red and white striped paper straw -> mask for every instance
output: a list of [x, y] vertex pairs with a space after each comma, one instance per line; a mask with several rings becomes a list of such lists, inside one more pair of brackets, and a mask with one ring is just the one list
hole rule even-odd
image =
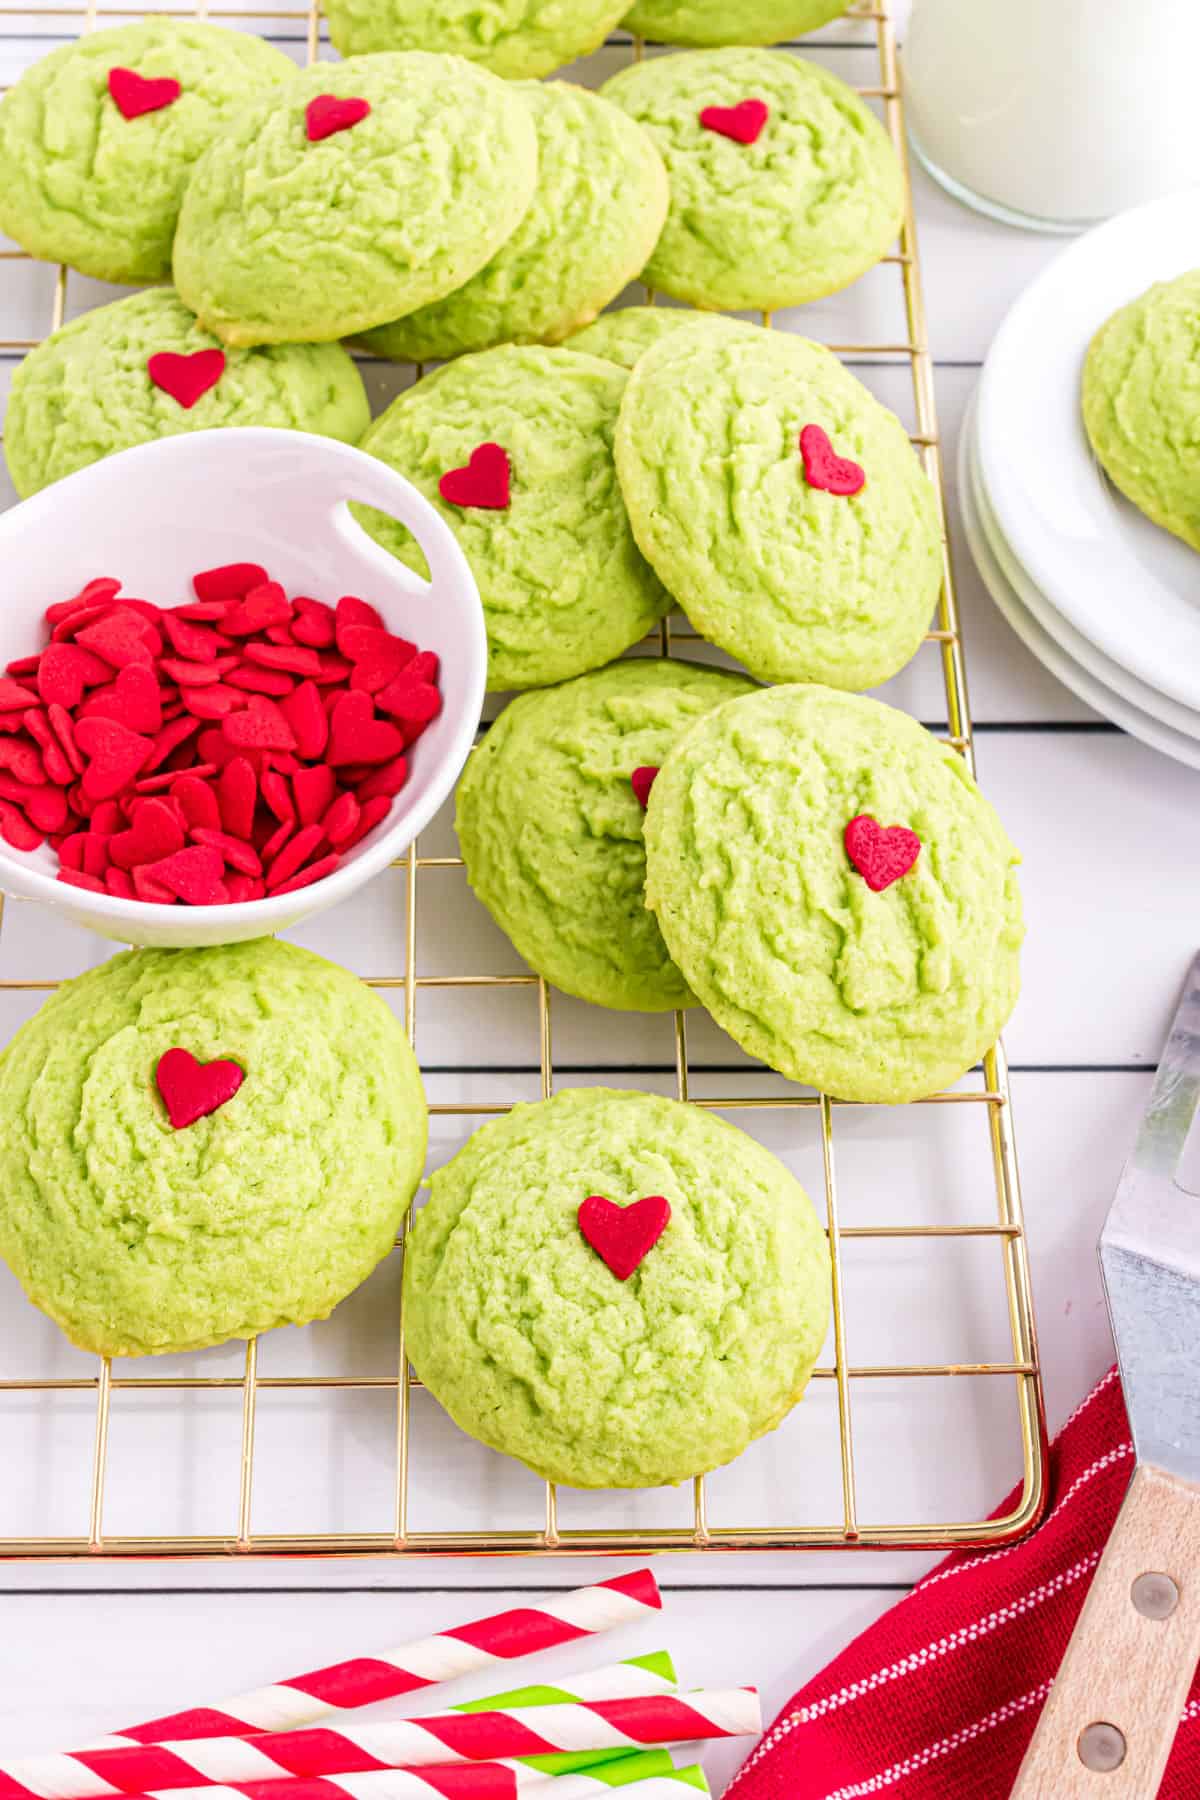
[[655, 1576], [646, 1568], [548, 1599], [536, 1607], [513, 1608], [373, 1656], [350, 1659], [221, 1701], [214, 1706], [193, 1708], [126, 1728], [88, 1745], [89, 1750], [214, 1737], [239, 1737], [298, 1729], [320, 1718], [419, 1690], [504, 1662], [554, 1648], [631, 1623], [662, 1607]]
[[420, 1769], [386, 1769], [342, 1776], [281, 1779], [234, 1784], [209, 1783], [184, 1789], [161, 1790], [140, 1796], [136, 1800], [518, 1800], [520, 1786], [517, 1772], [507, 1764], [490, 1761], [458, 1763]]
[[0, 1765], [0, 1800], [103, 1800], [112, 1795], [141, 1795], [212, 1783], [240, 1787], [294, 1777], [334, 1779], [383, 1768], [411, 1771], [431, 1766], [573, 1751], [600, 1751], [760, 1733], [761, 1715], [756, 1689], [743, 1689], [634, 1697], [468, 1713], [450, 1712], [409, 1720], [334, 1729], [317, 1728], [246, 1738], [218, 1737], [30, 1757]]
[[[666, 1751], [631, 1752], [623, 1761], [638, 1767], [617, 1785], [605, 1778], [617, 1765], [610, 1761], [589, 1769], [554, 1775], [541, 1774], [525, 1767], [492, 1762], [451, 1764], [432, 1769], [371, 1771], [334, 1778], [298, 1778], [273, 1782], [231, 1785], [215, 1784], [149, 1793], [136, 1800], [409, 1800], [418, 1795], [425, 1800], [436, 1794], [444, 1800], [603, 1800], [614, 1793], [616, 1786], [629, 1787], [632, 1800], [687, 1800], [687, 1794], [709, 1794], [697, 1766], [664, 1774], [661, 1769], [646, 1767]], [[416, 1777], [422, 1781], [419, 1787], [410, 1785]]]

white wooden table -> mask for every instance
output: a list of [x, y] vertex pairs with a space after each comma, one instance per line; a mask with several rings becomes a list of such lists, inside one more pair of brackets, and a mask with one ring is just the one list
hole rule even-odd
[[[1008, 305], [1059, 246], [988, 223], [956, 206], [917, 173], [918, 212], [982, 781], [1023, 849], [1028, 925], [1024, 996], [1007, 1035], [1051, 1429], [1112, 1358], [1094, 1259], [1094, 1240], [1140, 1110], [1181, 977], [1200, 933], [1194, 896], [1200, 887], [1199, 778], [1112, 729], [1064, 691], [1019, 645], [980, 588], [954, 516], [954, 451], [962, 415], [988, 344]], [[384, 1646], [492, 1609], [507, 1594], [576, 1584], [600, 1564], [512, 1562], [12, 1565], [0, 1571], [0, 1753], [49, 1749], [187, 1702], [203, 1700], [349, 1653]], [[903, 1591], [925, 1564], [912, 1556], [679, 1556], [658, 1568], [670, 1605], [662, 1629], [628, 1633], [619, 1653], [670, 1645], [690, 1683], [758, 1681], [771, 1709]], [[982, 1512], [1012, 1481], [1011, 1439], [953, 1431], [931, 1411], [912, 1422], [911, 1461], [960, 1477], [965, 1504]], [[355, 1513], [354, 1435], [304, 1438], [294, 1419], [273, 1426], [275, 1452], [299, 1454], [284, 1497], [300, 1521], [312, 1489], [341, 1483], [347, 1517]], [[204, 1458], [206, 1422], [189, 1409], [186, 1420], [160, 1415], [115, 1506], [150, 1503], [174, 1454]], [[98, 960], [104, 950], [23, 908], [5, 927], [3, 954], [54, 974]], [[864, 1333], [875, 1309], [894, 1327], [898, 1308], [931, 1342], [963, 1321], [922, 1316], [920, 1272], [902, 1261], [863, 1287], [859, 1308]], [[3, 1470], [4, 1483], [37, 1501], [50, 1531], [77, 1475], [33, 1434]], [[361, 969], [396, 925], [381, 914], [380, 882], [371, 904], [303, 938]], [[803, 323], [816, 337], [868, 337], [878, 300], [874, 276], [845, 297], [807, 310]], [[610, 1064], [621, 1053], [600, 1037], [593, 1010], [566, 1007], [559, 1016], [559, 1054], [573, 1066]], [[511, 961], [511, 954], [478, 913], [451, 912], [442, 954]], [[942, 718], [935, 662], [927, 658], [892, 686], [897, 699], [929, 722]], [[19, 1331], [55, 1364], [64, 1352], [38, 1331], [14, 1287], [0, 1287], [0, 1354]], [[461, 1058], [462, 1017], [428, 1018], [422, 1059], [437, 1065]], [[823, 33], [821, 57], [851, 79], [875, 79], [846, 30]], [[948, 1191], [970, 1176], [944, 1146], [922, 1173]], [[904, 1481], [901, 1467], [873, 1468], [868, 1417], [858, 1445], [866, 1480]], [[886, 399], [908, 379], [902, 368], [859, 371]], [[718, 1787], [739, 1760], [739, 1751], [712, 1750], [705, 1760]], [[31, 310], [43, 303], [50, 272], [21, 269]], [[29, 41], [0, 48], [4, 80], [31, 58]], [[590, 1660], [587, 1652], [546, 1663], [561, 1674]], [[459, 1484], [444, 1481], [444, 1505], [460, 1504]], [[90, 284], [73, 285], [70, 311], [85, 302]]]

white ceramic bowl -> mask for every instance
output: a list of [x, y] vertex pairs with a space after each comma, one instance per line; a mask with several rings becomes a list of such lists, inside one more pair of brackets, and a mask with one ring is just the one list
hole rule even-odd
[[[0, 665], [45, 643], [44, 610], [98, 575], [118, 577], [128, 593], [168, 606], [193, 599], [190, 577], [199, 570], [234, 561], [258, 561], [287, 589], [331, 602], [354, 593], [378, 608], [388, 627], [440, 656], [443, 711], [413, 747], [409, 780], [384, 819], [328, 877], [284, 897], [210, 907], [153, 905], [89, 892], [55, 880], [57, 860], [49, 846], [24, 854], [0, 842], [0, 888], [48, 903], [88, 930], [128, 943], [162, 947], [198, 946], [245, 940], [281, 931], [349, 896], [405, 850], [450, 793], [473, 742], [486, 687], [486, 633], [476, 584], [456, 540], [437, 513], [412, 485], [376, 459], [328, 438], [277, 429], [249, 428], [187, 433], [118, 453], [58, 482], [0, 517], [0, 564], [5, 590], [0, 615]], [[427, 584], [369, 538], [349, 514], [347, 501], [365, 502], [400, 520], [419, 542], [433, 579]]]

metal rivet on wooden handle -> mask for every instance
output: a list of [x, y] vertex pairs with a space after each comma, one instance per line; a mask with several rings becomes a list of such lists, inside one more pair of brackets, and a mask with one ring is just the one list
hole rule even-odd
[[1127, 1748], [1125, 1737], [1118, 1728], [1106, 1722], [1098, 1721], [1086, 1727], [1080, 1734], [1077, 1744], [1077, 1753], [1084, 1766], [1095, 1773], [1108, 1773], [1118, 1768], [1125, 1759]]
[[1177, 1583], [1168, 1575], [1158, 1572], [1148, 1572], [1139, 1576], [1133, 1583], [1131, 1589], [1131, 1600], [1136, 1610], [1144, 1617], [1150, 1620], [1164, 1620], [1170, 1617], [1179, 1604], [1180, 1592]]

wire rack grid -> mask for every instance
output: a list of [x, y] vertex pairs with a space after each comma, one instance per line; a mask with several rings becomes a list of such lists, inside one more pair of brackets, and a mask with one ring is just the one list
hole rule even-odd
[[[676, 1527], [576, 1529], [560, 1526], [556, 1488], [545, 1483], [544, 1517], [528, 1529], [416, 1531], [409, 1524], [409, 1476], [413, 1390], [419, 1386], [407, 1362], [400, 1317], [395, 1374], [259, 1374], [257, 1342], [248, 1342], [240, 1376], [126, 1375], [101, 1358], [96, 1375], [0, 1380], [0, 1396], [81, 1391], [95, 1394], [86, 1535], [0, 1537], [0, 1559], [319, 1554], [629, 1554], [663, 1550], [712, 1551], [851, 1548], [924, 1549], [994, 1544], [1018, 1537], [1038, 1520], [1046, 1500], [1046, 1435], [1006, 1058], [1000, 1044], [984, 1059], [979, 1083], [932, 1096], [917, 1106], [967, 1107], [981, 1116], [994, 1182], [994, 1221], [981, 1224], [843, 1224], [839, 1207], [834, 1120], [842, 1106], [825, 1095], [778, 1092], [698, 1098], [692, 1091], [685, 1013], [674, 1017], [674, 1082], [678, 1098], [725, 1113], [769, 1109], [817, 1116], [832, 1274], [832, 1362], [814, 1370], [814, 1380], [836, 1386], [841, 1515], [827, 1524], [728, 1526], [711, 1521], [703, 1475], [694, 1479], [689, 1521]], [[1000, 1518], [861, 1523], [855, 1471], [853, 1395], [857, 1385], [882, 1379], [919, 1382], [937, 1378], [1008, 1380], [1015, 1383], [1022, 1475], [1015, 1504]], [[995, 1238], [1001, 1253], [1011, 1356], [1007, 1361], [854, 1364], [849, 1360], [843, 1280], [843, 1246], [853, 1239], [946, 1239]], [[258, 1395], [276, 1389], [383, 1390], [396, 1396], [393, 1506], [389, 1529], [363, 1532], [265, 1533], [252, 1529]], [[110, 1535], [103, 1525], [114, 1395], [223, 1389], [240, 1392], [241, 1429], [236, 1522], [226, 1534]], [[936, 489], [943, 514], [944, 576], [936, 627], [927, 636], [941, 662], [949, 742], [974, 772], [974, 752], [962, 639], [945, 526], [941, 451], [906, 146], [894, 22], [887, 0], [851, 8], [846, 18], [870, 25], [878, 57], [879, 82], [857, 91], [879, 103], [905, 172], [904, 218], [898, 250], [884, 259], [901, 281], [907, 336], [904, 342], [828, 344], [838, 354], [886, 360], [910, 369], [916, 431], [909, 434]], [[423, 855], [416, 843], [398, 865], [405, 893], [405, 960], [401, 973], [367, 978], [372, 987], [393, 991], [414, 1045], [419, 996], [425, 990], [518, 987], [536, 990], [537, 1069], [543, 1098], [554, 1089], [551, 993], [543, 979], [532, 974], [418, 974], [418, 914], [429, 885], [463, 876], [460, 857]], [[162, 9], [161, 17], [303, 23], [307, 61], [316, 61], [322, 41], [319, 0], [304, 9], [226, 8], [198, 2], [194, 8]], [[140, 15], [141, 8], [88, 1], [84, 6], [0, 6], [0, 35], [6, 19], [76, 20], [78, 32]], [[430, 1113], [474, 1118], [505, 1113], [512, 1099], [432, 1104]], [[663, 655], [696, 635], [686, 624], [666, 619], [653, 646]], [[65, 316], [68, 270], [58, 269], [48, 329], [58, 329]], [[57, 981], [0, 981], [0, 992], [50, 990]], [[25, 351], [39, 339], [0, 339], [0, 352]], [[0, 248], [0, 261], [28, 261], [20, 251]], [[635, 38], [627, 46], [636, 59], [645, 49]]]

